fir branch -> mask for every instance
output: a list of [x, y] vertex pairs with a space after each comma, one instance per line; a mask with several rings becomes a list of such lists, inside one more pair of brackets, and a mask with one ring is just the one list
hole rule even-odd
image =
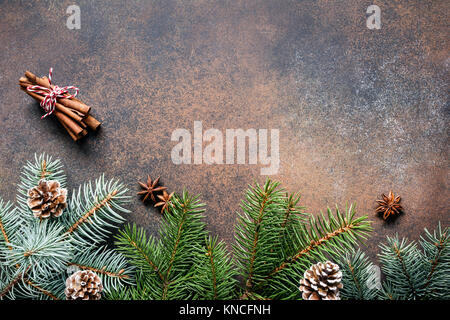
[[123, 288], [118, 289], [114, 289], [111, 291], [105, 293], [105, 298], [108, 300], [148, 300], [152, 299], [152, 295], [149, 294], [151, 287], [146, 281], [148, 278], [143, 275], [142, 271], [138, 271], [136, 275], [137, 281], [135, 286], [130, 286]]
[[[260, 228], [256, 227], [255, 234], [253, 239], [253, 243], [251, 249], [250, 263], [246, 285], [249, 287], [253, 286], [252, 285], [252, 280], [254, 269], [254, 263], [255, 263], [257, 247], [260, 235]], [[256, 222], [256, 226], [260, 225], [263, 218], [263, 214], [265, 210], [266, 203], [268, 202], [268, 194], [264, 193], [258, 216]]]
[[356, 275], [355, 270], [355, 268], [352, 262], [349, 258], [347, 261], [347, 265], [350, 271], [351, 277], [352, 280], [355, 285], [356, 288], [359, 296], [361, 297], [363, 292], [362, 293], [361, 282]]
[[192, 299], [221, 300], [232, 299], [236, 297], [237, 282], [235, 279], [236, 274], [232, 260], [226, 248], [226, 244], [222, 241], [218, 242], [217, 237], [213, 237], [206, 237], [204, 247], [199, 250], [194, 264], [196, 267], [191, 283], [192, 289], [195, 293]]
[[10, 244], [13, 249], [6, 258], [6, 263], [10, 266], [16, 265], [21, 272], [24, 272], [29, 265], [31, 267], [27, 275], [33, 279], [51, 276], [56, 272], [64, 268], [66, 265], [72, 252], [72, 248], [66, 236], [62, 233], [62, 227], [56, 223], [46, 220], [41, 222], [36, 222], [23, 231], [23, 235], [14, 242]]
[[293, 194], [286, 194], [285, 201], [285, 214], [284, 219], [281, 225], [284, 230], [287, 230], [289, 226], [292, 222], [307, 222], [305, 218], [309, 216], [302, 211], [306, 208], [302, 206], [298, 206], [301, 197], [300, 194]]
[[[165, 275], [165, 279], [169, 279], [170, 277], [170, 272], [173, 266], [176, 254], [178, 253], [178, 248], [180, 243], [180, 239], [182, 234], [183, 228], [183, 226], [187, 217], [186, 212], [187, 214], [187, 207], [183, 203], [182, 208], [182, 217], [180, 221], [178, 226], [174, 244], [168, 264], [168, 266], [167, 271]], [[163, 294], [163, 298], [164, 298], [167, 292], [167, 287], [168, 283], [166, 280]]]
[[278, 262], [278, 258], [280, 254], [281, 235], [283, 234], [284, 229], [282, 225], [285, 215], [285, 201], [284, 190], [279, 188], [279, 183], [267, 180], [264, 186], [257, 185], [248, 189], [246, 196], [246, 201], [243, 201], [241, 206], [243, 213], [238, 215], [238, 219], [235, 228], [235, 243], [233, 246], [235, 252], [236, 260], [239, 270], [245, 280], [247, 288], [251, 288], [254, 282], [260, 281], [272, 267]]
[[0, 299], [1, 300], [7, 297], [11, 299], [15, 298], [14, 297], [12, 290], [6, 290], [5, 292], [5, 288], [9, 285], [11, 281], [18, 274], [15, 274], [15, 269], [2, 265], [1, 260], [0, 263], [0, 292], [4, 292], [4, 294]]
[[153, 254], [159, 251], [156, 243], [153, 237], [151, 237], [147, 240], [145, 229], [139, 228], [134, 224], [132, 226], [126, 225], [124, 230], [120, 230], [116, 238], [116, 245], [125, 256], [131, 260], [130, 262], [137, 267], [156, 273], [159, 278], [164, 282], [164, 277], [157, 266], [158, 262], [154, 261]]
[[442, 234], [442, 236], [438, 239], [439, 241], [434, 243], [434, 244], [436, 248], [436, 252], [433, 259], [431, 261], [431, 269], [427, 277], [427, 282], [425, 286], [428, 287], [435, 272], [440, 261], [441, 256], [444, 250], [446, 245], [447, 235], [447, 231]]
[[74, 266], [82, 270], [90, 270], [95, 272], [101, 278], [104, 289], [107, 292], [111, 291], [124, 286], [127, 284], [134, 284], [134, 279], [132, 276], [132, 269], [128, 267], [125, 257], [121, 254], [105, 247], [100, 247], [97, 249], [93, 248], [91, 249], [87, 249], [83, 252], [75, 256], [68, 264], [70, 266]]
[[44, 158], [41, 163], [41, 171], [40, 178], [43, 179], [47, 176], [51, 174], [51, 171], [47, 171], [47, 162]]
[[382, 288], [379, 292], [378, 297], [381, 300], [387, 300], [392, 301], [401, 300], [405, 300], [405, 298], [403, 297], [398, 295], [395, 291], [394, 286], [389, 280], [385, 280], [382, 284]]
[[303, 229], [304, 225], [308, 223], [309, 215], [304, 212], [306, 208], [298, 205], [300, 198], [300, 194], [286, 194], [285, 198], [283, 202], [284, 218], [281, 225], [280, 238], [281, 243], [278, 249], [279, 255], [283, 261], [296, 254], [298, 249], [301, 245], [300, 236], [299, 231]]
[[5, 246], [7, 249], [12, 250], [10, 243], [14, 241], [17, 236], [21, 236], [19, 230], [23, 227], [24, 221], [17, 210], [13, 208], [10, 202], [5, 203], [0, 198], [0, 263], [2, 259], [2, 246]]
[[3, 221], [4, 220], [3, 215], [4, 217], [9, 210], [10, 210], [11, 206], [12, 205], [8, 203], [5, 207], [2, 200], [0, 200], [0, 227], [1, 235], [3, 236], [3, 240], [8, 247], [8, 249], [12, 250], [12, 247], [8, 244], [10, 243], [9, 238], [6, 232], [5, 225]]
[[215, 256], [210, 246], [208, 249], [207, 255], [209, 256], [209, 266], [211, 267], [211, 271], [212, 279], [211, 279], [213, 295], [214, 299], [217, 299], [218, 295], [217, 288], [217, 273], [215, 264], [214, 260]]
[[353, 227], [352, 225], [348, 225], [340, 228], [339, 229], [327, 234], [323, 237], [317, 240], [313, 240], [310, 245], [296, 254], [287, 261], [284, 261], [280, 266], [276, 268], [265, 278], [266, 280], [289, 266], [308, 254], [311, 251], [316, 249], [333, 238], [338, 236], [344, 233], [351, 231]]
[[273, 268], [257, 283], [253, 287], [252, 292], [271, 299], [300, 299], [300, 294], [298, 287], [299, 281], [305, 270], [318, 261], [324, 261], [329, 259], [334, 260], [338, 259], [346, 250], [351, 249], [359, 242], [365, 239], [367, 234], [371, 228], [366, 216], [359, 217], [355, 217], [356, 212], [354, 206], [350, 206], [343, 215], [337, 207], [335, 217], [329, 208], [327, 218], [323, 214], [316, 219], [311, 217], [308, 230], [303, 223], [296, 234], [291, 235], [292, 243], [296, 243], [297, 247], [295, 253], [285, 259], [279, 259], [277, 265]]
[[13, 288], [17, 283], [23, 279], [23, 273], [21, 272], [19, 272], [3, 289], [0, 293], [0, 300], [8, 294]]
[[49, 299], [54, 300], [61, 300], [65, 298], [64, 290], [66, 277], [64, 276], [66, 272], [56, 272], [51, 276], [39, 278], [32, 279], [26, 274], [17, 289], [18, 295], [22, 298], [32, 299], [47, 300]]
[[98, 202], [94, 204], [92, 208], [88, 210], [85, 214], [72, 225], [69, 228], [69, 229], [65, 232], [70, 234], [82, 224], [86, 222], [93, 215], [99, 210], [105, 206], [109, 205], [109, 203], [113, 197], [117, 194], [118, 190], [113, 190], [113, 191], [107, 194], [105, 198]]
[[119, 231], [116, 243], [119, 249], [139, 271], [136, 275], [137, 286], [146, 287], [147, 291], [145, 295], [140, 294], [136, 295], [135, 289], [131, 288], [125, 289], [130, 293], [114, 293], [115, 296], [158, 299], [189, 299], [193, 293], [191, 285], [192, 279], [195, 279], [194, 270], [194, 262], [202, 244], [205, 234], [205, 226], [201, 220], [203, 211], [203, 204], [199, 203], [198, 199], [189, 195], [185, 190], [181, 196], [175, 195], [172, 199], [172, 204], [165, 216], [160, 231], [160, 240], [156, 241], [154, 237], [146, 237], [144, 230], [135, 226], [131, 227], [127, 226], [124, 230]]
[[427, 282], [424, 287], [428, 287], [430, 285], [431, 281], [432, 278], [438, 265], [440, 259], [441, 253], [444, 248], [442, 238], [439, 243], [435, 244], [437, 248], [437, 252], [435, 257], [432, 261], [431, 259], [431, 269], [427, 277]]
[[425, 258], [427, 262], [428, 271], [426, 275], [426, 281], [424, 286], [425, 292], [424, 298], [443, 299], [450, 299], [450, 251], [449, 244], [450, 240], [447, 226], [446, 228], [442, 228], [440, 222], [437, 229], [430, 233], [426, 228], [425, 231], [425, 237], [421, 237], [420, 242], [423, 249]]
[[387, 244], [380, 244], [381, 252], [379, 255], [382, 265], [382, 269], [386, 276], [386, 281], [392, 285], [388, 286], [392, 289], [391, 295], [401, 299], [420, 299], [424, 292], [424, 286], [426, 282], [426, 262], [422, 253], [417, 248], [416, 244], [413, 242], [408, 243], [406, 239], [399, 240], [397, 235], [395, 238], [387, 237]]
[[4, 241], [7, 245], [10, 250], [12, 250], [12, 248], [9, 244], [9, 239], [6, 233], [6, 231], [4, 227], [4, 225], [1, 220], [1, 217], [0, 220], [0, 230], [3, 236], [4, 240]]
[[[28, 190], [36, 186], [40, 179], [57, 180], [64, 188], [65, 178], [60, 161], [44, 155], [35, 156], [35, 163], [28, 162], [23, 171], [17, 199], [19, 205], [17, 210], [0, 200], [0, 286], [1, 298], [6, 296], [13, 299], [17, 297], [28, 298], [44, 298], [59, 299], [63, 297], [66, 277], [63, 273], [69, 265], [75, 265], [82, 269], [94, 270], [101, 277], [106, 291], [118, 289], [127, 284], [134, 284], [131, 269], [122, 255], [106, 248], [94, 249], [95, 245], [105, 240], [111, 228], [117, 228], [117, 224], [124, 221], [119, 213], [128, 211], [120, 206], [129, 200], [129, 196], [125, 195], [127, 189], [115, 180], [105, 181], [103, 176], [96, 181], [94, 187], [89, 183], [74, 194], [62, 216], [55, 219], [35, 219], [27, 204]], [[82, 248], [81, 253], [75, 254], [74, 245]]]
[[21, 176], [21, 181], [18, 187], [18, 191], [17, 200], [22, 218], [32, 222], [34, 218], [27, 204], [28, 190], [36, 186], [43, 177], [47, 180], [55, 180], [59, 182], [62, 188], [65, 188], [66, 184], [66, 177], [62, 169], [62, 165], [59, 159], [54, 160], [53, 158], [45, 154], [39, 155], [35, 154], [35, 159], [34, 163], [28, 161], [27, 163], [23, 168]]
[[79, 245], [89, 246], [93, 243], [98, 244], [106, 240], [112, 230], [117, 228], [119, 224], [123, 223], [125, 220], [120, 213], [126, 213], [130, 212], [121, 206], [129, 201], [130, 197], [126, 195], [128, 190], [116, 180], [105, 181], [103, 174], [99, 179], [96, 180], [93, 187], [91, 181], [79, 188], [78, 192], [73, 192], [71, 200], [68, 202], [70, 210], [61, 216], [60, 221], [66, 228], [66, 234], [70, 235], [72, 240]]
[[[368, 231], [369, 230], [369, 225], [363, 221], [367, 218], [365, 216], [352, 221], [354, 213], [351, 213], [351, 216], [347, 219], [342, 220], [342, 225], [337, 229], [330, 232], [325, 233], [322, 237], [318, 239], [314, 239], [314, 235], [312, 233], [312, 239], [309, 245], [305, 248], [301, 250], [286, 261], [282, 262], [280, 266], [277, 267], [265, 277], [265, 281], [269, 279], [279, 272], [280, 272], [287, 268], [291, 265], [296, 263], [297, 261], [306, 256], [312, 251], [316, 250], [330, 243], [331, 240], [340, 239], [344, 240], [342, 236], [345, 234], [351, 234], [352, 232], [356, 232], [361, 229]], [[313, 226], [317, 228], [321, 234], [323, 229], [327, 229], [329, 227], [325, 227], [322, 229], [320, 229], [316, 226], [324, 226], [320, 220], [316, 225], [312, 219], [311, 226], [311, 231]], [[337, 209], [337, 216], [340, 217], [340, 213]], [[346, 211], [348, 212], [352, 212], [352, 208]], [[329, 212], [329, 218], [331, 215], [329, 210]], [[363, 236], [361, 233], [361, 239]]]
[[393, 243], [393, 249], [398, 260], [400, 262], [401, 268], [407, 280], [407, 282], [410, 288], [413, 295], [414, 296], [416, 296], [416, 290], [413, 285], [411, 280], [411, 276], [409, 273], [409, 272], [406, 267], [405, 262], [402, 255], [403, 255], [403, 252], [399, 249], [397, 244], [395, 243]]
[[[3, 238], [2, 242], [0, 242], [0, 266], [3, 270], [0, 269], [0, 276], [4, 271], [5, 275], [7, 272], [14, 273], [13, 267], [9, 265], [8, 260], [8, 256], [13, 249], [11, 245], [11, 240], [15, 240], [19, 235], [20, 237], [19, 229], [23, 224], [23, 219], [17, 216], [17, 211], [13, 208], [11, 203], [4, 203], [3, 200], [0, 200], [0, 227], [1, 235]], [[23, 278], [23, 273], [19, 272], [10, 282], [1, 286], [5, 287], [0, 295], [0, 299], [10, 292], [17, 282]], [[15, 269], [19, 269], [20, 265], [15, 263]], [[11, 237], [8, 236], [8, 233], [11, 234]]]
[[195, 254], [199, 247], [205, 234], [205, 225], [201, 221], [204, 205], [199, 202], [196, 196], [192, 197], [184, 190], [180, 198], [178, 195], [173, 197], [172, 205], [163, 223], [163, 227], [160, 234], [162, 245], [162, 252], [169, 256], [168, 262], [161, 265], [166, 269], [165, 273], [161, 299], [165, 300], [169, 298], [169, 294], [173, 294], [176, 289], [183, 290], [180, 284], [187, 280], [184, 278], [189, 278]]
[[346, 255], [339, 263], [342, 273], [342, 278], [343, 288], [339, 291], [343, 299], [362, 300], [370, 300], [375, 299], [378, 293], [378, 288], [381, 284], [381, 279], [377, 277], [375, 266], [370, 261], [365, 254], [358, 249], [356, 252], [352, 252]]
[[60, 298], [59, 298], [55, 295], [49, 291], [44, 289], [41, 287], [37, 285], [30, 280], [29, 279], [25, 279], [25, 283], [42, 294], [52, 299], [53, 300], [60, 300]]

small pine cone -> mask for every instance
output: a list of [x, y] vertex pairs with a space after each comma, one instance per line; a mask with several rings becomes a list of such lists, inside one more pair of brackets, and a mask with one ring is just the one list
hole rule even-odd
[[65, 290], [66, 300], [98, 300], [101, 298], [101, 294], [103, 287], [100, 277], [94, 272], [90, 270], [81, 270], [76, 272], [66, 279], [66, 288]]
[[35, 217], [40, 218], [59, 217], [67, 206], [67, 189], [60, 187], [60, 183], [58, 181], [41, 179], [36, 187], [34, 187], [28, 190], [28, 198], [27, 203], [29, 207], [32, 211]]
[[338, 265], [328, 261], [324, 263], [320, 262], [311, 266], [309, 270], [305, 271], [304, 278], [300, 282], [300, 290], [302, 293], [302, 298], [305, 300], [340, 300], [339, 291], [343, 286], [341, 282], [342, 274]]

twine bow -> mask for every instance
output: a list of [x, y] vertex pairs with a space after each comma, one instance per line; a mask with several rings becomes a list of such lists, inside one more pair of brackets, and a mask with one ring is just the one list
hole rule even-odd
[[[32, 92], [43, 95], [44, 99], [40, 102], [40, 106], [43, 108], [46, 113], [40, 118], [42, 119], [53, 113], [56, 106], [57, 98], [63, 98], [68, 99], [76, 97], [80, 89], [74, 86], [70, 86], [60, 87], [56, 85], [52, 85], [52, 74], [53, 68], [50, 68], [49, 73], [48, 79], [50, 86], [50, 88], [45, 87], [37, 85], [28, 86], [26, 89], [27, 91]], [[69, 94], [69, 90], [75, 90], [75, 94]]]

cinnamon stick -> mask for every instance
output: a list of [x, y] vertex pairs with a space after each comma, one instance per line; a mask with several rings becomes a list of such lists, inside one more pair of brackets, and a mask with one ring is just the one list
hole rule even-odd
[[60, 122], [69, 134], [74, 141], [77, 141], [79, 139], [78, 136], [73, 133], [64, 122]]
[[50, 83], [47, 77], [42, 77], [42, 78], [35, 75], [29, 71], [26, 71], [25, 73], [25, 77], [32, 83], [43, 87], [50, 88]]
[[[78, 99], [74, 99], [58, 98], [58, 101], [65, 106], [69, 108], [71, 108], [80, 112], [87, 115], [90, 111], [91, 107], [86, 105], [79, 100]], [[47, 77], [43, 77], [43, 78], [38, 77], [29, 71], [25, 71], [25, 75], [30, 81], [31, 82], [44, 87], [49, 88], [51, 87], [49, 81]]]
[[78, 123], [80, 124], [80, 126], [84, 129], [86, 129], [88, 126], [82, 121]]
[[96, 131], [101, 124], [101, 122], [100, 122], [93, 117], [94, 116], [88, 115], [83, 121], [89, 128], [95, 131]]
[[87, 130], [84, 129], [77, 135], [76, 136], [64, 122], [61, 122], [61, 123], [68, 132], [70, 136], [71, 136], [74, 141], [78, 141], [79, 139], [83, 137], [88, 133]]
[[54, 112], [53, 112], [58, 119], [59, 120], [67, 125], [67, 126], [74, 134], [78, 136], [84, 129], [81, 127], [74, 121], [70, 118], [68, 117], [64, 114], [55, 110]]
[[[55, 108], [54, 112], [53, 113], [57, 119], [61, 122], [66, 129], [68, 131], [72, 138], [77, 137], [81, 134], [84, 129], [79, 126], [76, 122]], [[40, 102], [44, 99], [41, 95], [31, 92], [28, 91], [22, 87], [22, 90], [35, 99]], [[79, 139], [74, 139], [75, 141]]]
[[[97, 130], [102, 123], [89, 114], [91, 108], [75, 97], [70, 98], [57, 98], [55, 105], [54, 115], [67, 131], [72, 138], [76, 141], [88, 133], [88, 128], [92, 130]], [[25, 77], [19, 78], [19, 84], [22, 90], [35, 99], [40, 102], [44, 99], [44, 95], [26, 90], [27, 86], [38, 85], [47, 88], [54, 88], [55, 86], [50, 84], [50, 82], [47, 76], [39, 77], [29, 71], [25, 71]]]
[[62, 98], [58, 98], [58, 101], [67, 107], [78, 111], [86, 115], [88, 115], [91, 109], [91, 107], [86, 105], [78, 100], [72, 99]]
[[[83, 117], [78, 114], [70, 109], [58, 103], [55, 104], [55, 109], [62, 112], [63, 113], [70, 117], [74, 120], [78, 122], [81, 122], [83, 119]], [[33, 85], [29, 82], [25, 81], [24, 82], [22, 78], [19, 79], [19, 84], [24, 88], [26, 89], [28, 86]]]
[[87, 136], [88, 131], [86, 129], [82, 129], [84, 130], [79, 134], [79, 138], [81, 138], [85, 136], [86, 134]]

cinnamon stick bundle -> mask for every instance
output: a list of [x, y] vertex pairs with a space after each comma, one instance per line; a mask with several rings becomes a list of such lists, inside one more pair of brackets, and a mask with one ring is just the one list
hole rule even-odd
[[[98, 129], [101, 123], [90, 114], [91, 108], [78, 99], [73, 97], [63, 98], [58, 97], [53, 113], [58, 120], [63, 126], [75, 142], [77, 141], [86, 135], [88, 131], [88, 128], [94, 131]], [[34, 85], [38, 85], [50, 89], [54, 88], [54, 87], [46, 76], [42, 77], [38, 77], [29, 71], [25, 71], [25, 77], [19, 78], [19, 84], [21, 89], [40, 103], [44, 99], [44, 95], [36, 92], [31, 92], [27, 90], [27, 87]]]

